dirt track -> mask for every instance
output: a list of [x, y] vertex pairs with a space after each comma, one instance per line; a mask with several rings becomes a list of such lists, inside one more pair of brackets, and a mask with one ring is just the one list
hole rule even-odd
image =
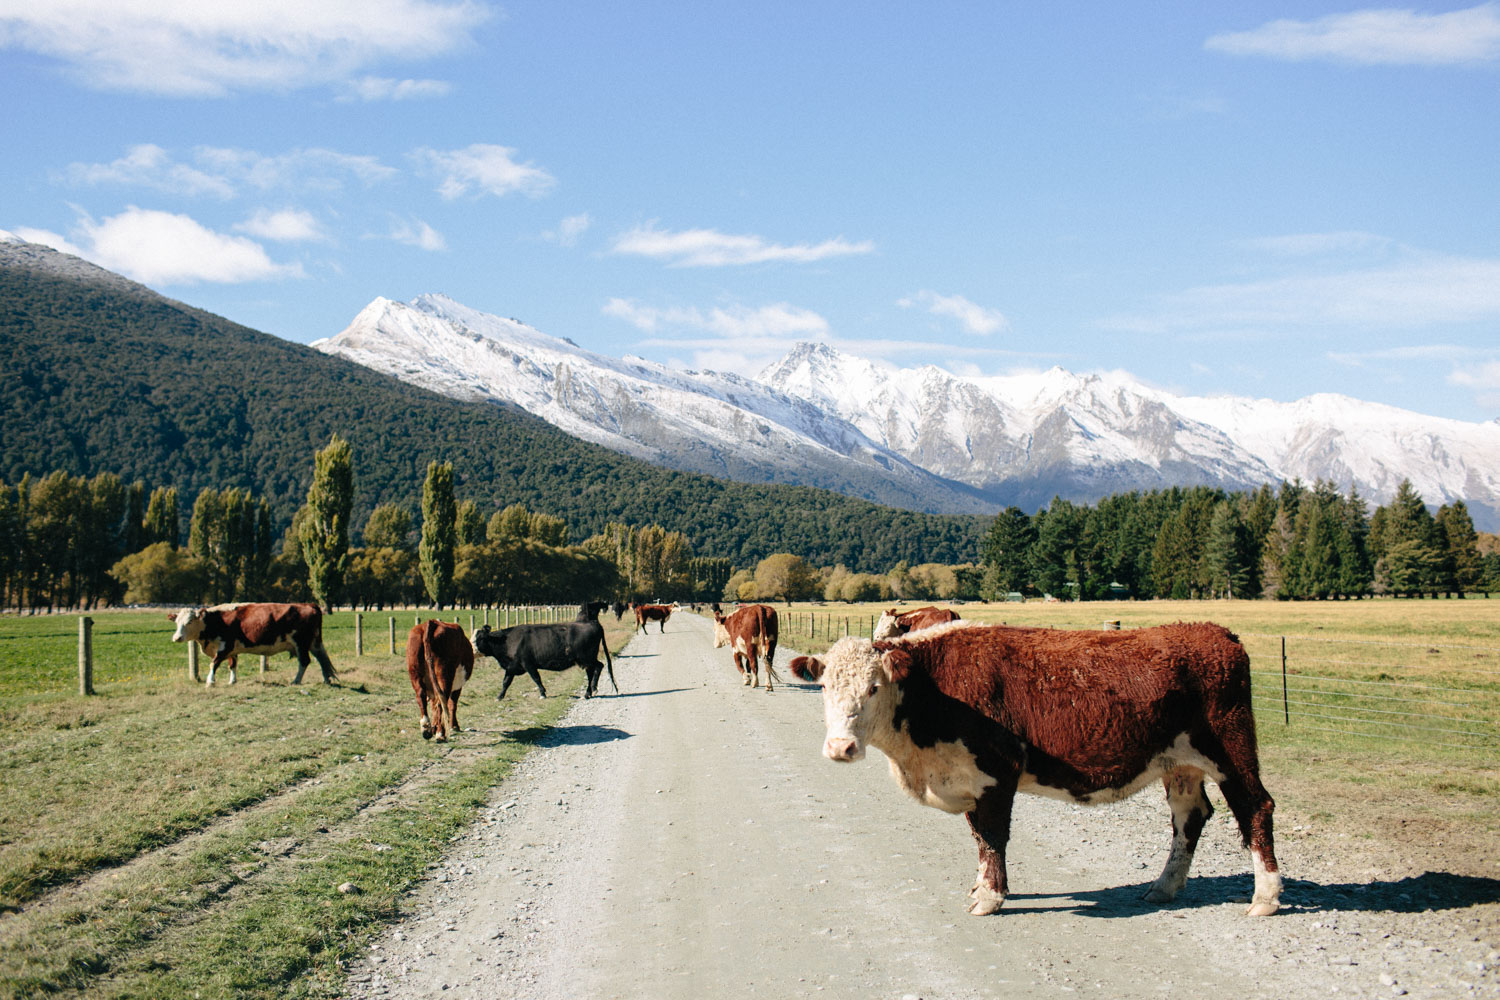
[[[1500, 997], [1496, 882], [1433, 873], [1396, 880], [1349, 873], [1324, 852], [1307, 851], [1280, 815], [1278, 850], [1288, 882], [1282, 915], [1260, 920], [1242, 916], [1251, 887], [1248, 859], [1219, 796], [1185, 892], [1170, 907], [1152, 907], [1139, 899], [1165, 860], [1170, 830], [1166, 805], [1151, 790], [1116, 806], [1088, 810], [1030, 796], [1017, 801], [1009, 859], [1013, 895], [1000, 915], [978, 919], [963, 912], [977, 854], [963, 819], [918, 806], [896, 788], [877, 750], [859, 765], [836, 765], [822, 758], [822, 701], [818, 690], [791, 683], [771, 694], [741, 687], [726, 650], [711, 650], [708, 621], [685, 612], [628, 646], [615, 664], [623, 695], [583, 701], [497, 792], [483, 818], [407, 901], [408, 917], [381, 937], [348, 980], [350, 997], [601, 998], [801, 997], [898, 998], [1056, 997], [1076, 992], [1101, 997]], [[523, 677], [508, 696], [536, 697]]]

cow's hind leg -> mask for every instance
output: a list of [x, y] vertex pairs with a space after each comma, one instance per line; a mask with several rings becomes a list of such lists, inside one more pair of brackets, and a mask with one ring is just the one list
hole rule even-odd
[[1243, 842], [1251, 854], [1255, 883], [1253, 896], [1247, 914], [1253, 916], [1270, 916], [1279, 910], [1279, 899], [1283, 886], [1274, 852], [1273, 821], [1274, 801], [1260, 781], [1252, 720], [1248, 724], [1230, 729], [1231, 733], [1249, 733], [1249, 738], [1225, 738], [1227, 760], [1224, 767], [1225, 776], [1218, 785], [1241, 830]]
[[1163, 777], [1166, 795], [1172, 815], [1173, 836], [1170, 853], [1163, 871], [1143, 897], [1147, 902], [1164, 903], [1172, 901], [1185, 885], [1199, 838], [1207, 821], [1212, 815], [1213, 809], [1204, 792], [1204, 771], [1193, 767], [1179, 767]]
[[294, 685], [300, 685], [305, 672], [310, 662], [310, 655], [309, 650], [303, 648], [299, 648], [295, 651], [298, 659], [298, 669], [291, 683]]
[[320, 666], [325, 684], [330, 684], [337, 679], [337, 674], [323, 644], [319, 641], [311, 647], [312, 655], [317, 658]]
[[967, 911], [974, 915], [989, 915], [999, 912], [1008, 893], [1008, 881], [1005, 862], [1006, 845], [1008, 841], [1014, 795], [1014, 784], [1005, 790], [996, 785], [986, 791], [974, 808], [965, 815], [978, 846], [979, 858], [975, 884], [968, 894], [972, 900]]

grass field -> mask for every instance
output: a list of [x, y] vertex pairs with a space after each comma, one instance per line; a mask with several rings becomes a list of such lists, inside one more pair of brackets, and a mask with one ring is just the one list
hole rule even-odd
[[[356, 657], [351, 613], [325, 620], [325, 640], [340, 675], [338, 686], [323, 686], [315, 662], [299, 687], [290, 686], [296, 660], [277, 656], [262, 677], [258, 657], [242, 657], [239, 684], [229, 687], [225, 671], [211, 690], [187, 681], [185, 647], [169, 643], [171, 626], [158, 611], [95, 613], [95, 697], [77, 695], [77, 616], [0, 619], [0, 990], [0, 997], [71, 996], [108, 997], [333, 995], [343, 984], [340, 963], [358, 949], [372, 923], [394, 914], [397, 897], [474, 817], [494, 786], [570, 705], [583, 677], [577, 669], [547, 678], [553, 697], [541, 702], [523, 676], [502, 703], [494, 699], [500, 679], [492, 660], [480, 661], [459, 714], [466, 731], [447, 746], [422, 741], [404, 659], [405, 633], [415, 619], [411, 611], [397, 614], [398, 656], [390, 656], [385, 614], [366, 615], [365, 655]], [[623, 646], [630, 628], [607, 621], [609, 648]], [[614, 668], [624, 690], [629, 688], [629, 659]]]
[[[465, 731], [448, 747], [421, 741], [403, 657], [388, 654], [387, 612], [365, 615], [365, 655], [355, 656], [352, 614], [331, 615], [324, 630], [341, 682], [323, 687], [314, 663], [300, 688], [289, 686], [296, 662], [277, 656], [262, 677], [257, 656], [242, 658], [239, 684], [208, 689], [187, 681], [185, 649], [168, 641], [171, 627], [158, 611], [94, 613], [95, 697], [77, 695], [77, 615], [0, 619], [0, 980], [0, 997], [337, 996], [343, 985], [343, 963], [363, 946], [372, 927], [396, 914], [400, 897], [458, 831], [479, 820], [491, 789], [566, 710], [582, 681], [578, 670], [547, 681], [556, 696], [542, 702], [522, 677], [502, 704], [493, 698], [500, 680], [492, 661], [480, 661], [460, 714]], [[1125, 628], [1182, 620], [1215, 620], [1238, 632], [1252, 653], [1266, 781], [1275, 797], [1284, 864], [1313, 849], [1334, 853], [1356, 871], [1453, 873], [1500, 877], [1500, 778], [1494, 737], [1500, 682], [1500, 599], [1279, 604], [1269, 602], [963, 605], [965, 618], [1064, 628], [1093, 627], [1117, 618]], [[1282, 722], [1280, 637], [1287, 637], [1290, 679], [1409, 685], [1400, 697], [1455, 703], [1414, 712], [1425, 725], [1440, 711], [1461, 714], [1482, 738], [1457, 747], [1408, 725], [1410, 739], [1351, 723], [1318, 727], [1303, 706]], [[784, 647], [825, 648], [831, 632], [866, 630], [879, 606], [798, 606], [780, 609]], [[633, 629], [604, 615], [611, 649], [619, 650]], [[622, 690], [631, 690], [630, 658], [615, 663]], [[415, 613], [396, 613], [399, 651]], [[1335, 683], [1332, 704], [1359, 704]], [[820, 635], [806, 634], [809, 613]]]

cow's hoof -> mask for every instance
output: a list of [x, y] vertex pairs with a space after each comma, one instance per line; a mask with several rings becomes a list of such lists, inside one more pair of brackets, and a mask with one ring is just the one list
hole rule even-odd
[[432, 730], [423, 729], [421, 735], [424, 740], [431, 740], [434, 734]]
[[968, 908], [970, 915], [981, 916], [991, 915], [1000, 911], [1005, 897], [990, 890], [982, 889], [971, 893], [975, 898]]
[[1245, 913], [1249, 916], [1256, 917], [1261, 917], [1273, 915], [1279, 911], [1279, 901], [1253, 901]]
[[1158, 887], [1154, 885], [1142, 896], [1144, 901], [1155, 904], [1163, 904], [1171, 902], [1175, 899], [1175, 893]]

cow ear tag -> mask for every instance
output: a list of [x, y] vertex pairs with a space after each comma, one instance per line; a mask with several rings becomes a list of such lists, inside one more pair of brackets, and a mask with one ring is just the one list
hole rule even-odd
[[882, 665], [891, 683], [899, 683], [905, 680], [911, 668], [912, 660], [909, 651], [902, 649], [891, 649], [884, 653], [882, 660]]

